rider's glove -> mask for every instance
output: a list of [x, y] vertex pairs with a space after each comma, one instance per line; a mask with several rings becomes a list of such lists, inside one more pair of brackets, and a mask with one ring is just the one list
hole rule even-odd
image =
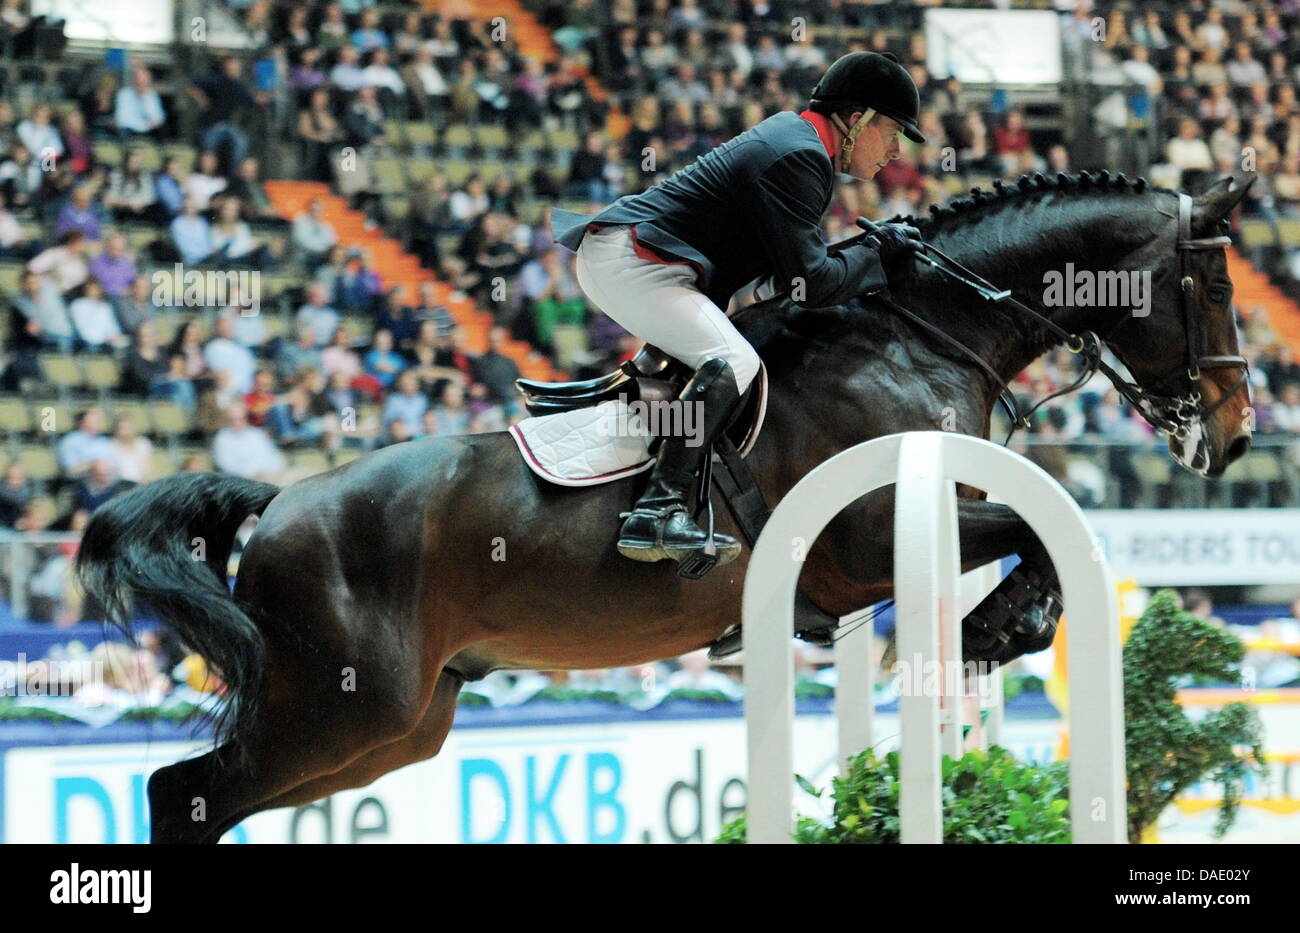
[[875, 241], [882, 261], [888, 263], [906, 253], [924, 248], [920, 236], [920, 231], [915, 227], [901, 223], [877, 223], [874, 231], [868, 239]]

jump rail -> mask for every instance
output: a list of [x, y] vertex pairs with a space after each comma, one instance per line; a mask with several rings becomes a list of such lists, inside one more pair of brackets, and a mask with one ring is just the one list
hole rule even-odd
[[[748, 836], [750, 843], [790, 843], [793, 830], [793, 604], [803, 555], [832, 518], [857, 498], [895, 482], [895, 591], [899, 660], [923, 664], [960, 662], [960, 627], [971, 598], [961, 599], [955, 482], [973, 486], [1016, 509], [1042, 541], [1057, 571], [1071, 624], [1067, 627], [1070, 662], [1070, 795], [1073, 838], [1076, 843], [1126, 843], [1122, 678], [1118, 599], [1109, 571], [1081, 510], [1064, 489], [1032, 462], [989, 441], [949, 432], [914, 432], [877, 438], [833, 456], [802, 479], [775, 509], [753, 551], [744, 588], [746, 722], [748, 734]], [[905, 844], [942, 842], [940, 753], [961, 754], [961, 716], [953, 697], [906, 694], [900, 697], [901, 839]], [[837, 645], [840, 762], [870, 744], [869, 639], [846, 638]]]

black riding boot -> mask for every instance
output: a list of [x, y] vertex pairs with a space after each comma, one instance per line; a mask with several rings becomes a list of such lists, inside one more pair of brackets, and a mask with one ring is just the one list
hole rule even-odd
[[[715, 358], [703, 363], [677, 399], [685, 405], [701, 405], [699, 444], [688, 447], [686, 436], [664, 436], [648, 486], [621, 528], [618, 549], [621, 554], [634, 560], [649, 562], [671, 559], [680, 563], [700, 555], [708, 544], [708, 533], [697, 526], [690, 513], [689, 498], [693, 481], [714, 441], [729, 424], [740, 399], [731, 367], [724, 359]], [[740, 554], [741, 544], [731, 536], [715, 533], [713, 539], [717, 553], [717, 565], [725, 564]]]

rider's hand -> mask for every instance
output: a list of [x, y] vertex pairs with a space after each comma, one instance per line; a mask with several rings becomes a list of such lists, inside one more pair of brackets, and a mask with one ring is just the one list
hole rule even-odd
[[901, 223], [877, 223], [873, 232], [868, 239], [876, 242], [882, 261], [888, 262], [905, 253], [921, 249], [923, 244], [920, 238], [920, 231], [913, 226]]

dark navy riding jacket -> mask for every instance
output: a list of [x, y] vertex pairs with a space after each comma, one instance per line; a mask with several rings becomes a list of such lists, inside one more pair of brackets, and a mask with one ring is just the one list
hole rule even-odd
[[783, 110], [728, 141], [645, 192], [623, 196], [594, 216], [555, 209], [552, 213], [553, 240], [575, 252], [591, 225], [632, 224], [638, 247], [646, 247], [660, 257], [687, 261], [697, 269], [697, 287], [724, 311], [736, 289], [761, 276], [773, 276], [777, 290], [791, 287], [797, 277], [803, 279], [802, 307], [824, 307], [843, 303], [852, 297], [884, 288], [887, 281], [875, 248], [862, 242], [828, 254], [819, 223], [834, 194], [835, 170], [828, 150], [831, 146], [823, 116]]

